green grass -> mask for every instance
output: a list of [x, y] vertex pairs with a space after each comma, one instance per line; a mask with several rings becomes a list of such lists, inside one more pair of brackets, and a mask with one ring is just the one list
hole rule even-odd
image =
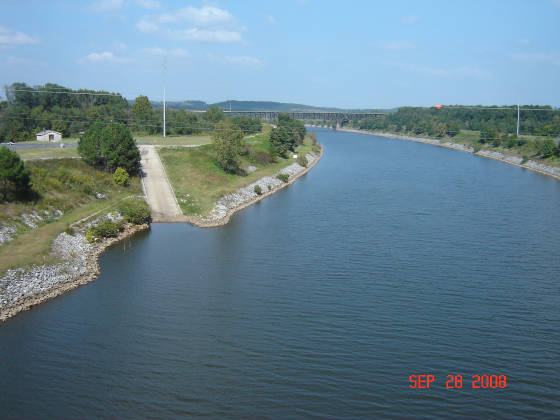
[[137, 143], [147, 143], [155, 145], [159, 145], [168, 146], [172, 145], [177, 146], [196, 145], [207, 144], [211, 143], [211, 139], [209, 135], [193, 135], [171, 136], [167, 136], [164, 140], [161, 135], [145, 135], [143, 136], [139, 135], [135, 135], [134, 137]]
[[76, 147], [68, 147], [66, 148], [43, 148], [25, 149], [15, 150], [18, 154], [23, 160], [38, 159], [47, 159], [68, 158], [79, 157]]
[[[246, 157], [242, 158], [241, 167], [246, 168], [250, 165], [256, 166], [257, 170], [248, 174], [240, 175], [226, 173], [216, 163], [212, 144], [199, 147], [182, 149], [170, 148], [160, 148], [158, 151], [181, 208], [186, 215], [205, 215], [213, 208], [216, 201], [221, 196], [235, 191], [265, 176], [270, 176], [296, 161], [291, 157], [284, 159], [280, 158], [275, 162], [265, 166], [248, 161]], [[246, 143], [250, 145], [256, 150], [268, 150], [268, 140], [260, 136], [254, 136], [245, 139]], [[305, 152], [311, 149], [310, 140], [306, 138], [306, 144], [299, 147]]]
[[[0, 273], [11, 267], [26, 267], [32, 264], [39, 264], [53, 260], [49, 253], [52, 240], [71, 224], [96, 212], [114, 206], [126, 197], [141, 194], [140, 180], [136, 177], [131, 178], [129, 187], [116, 186], [112, 180], [112, 174], [104, 173], [87, 165], [79, 159], [62, 159], [27, 162], [26, 166], [31, 170], [33, 186], [40, 196], [36, 202], [22, 202], [0, 203], [0, 222], [16, 225], [19, 234], [14, 240], [0, 246]], [[17, 220], [22, 213], [39, 212], [44, 209], [51, 210], [54, 208], [63, 211], [61, 219], [44, 221], [35, 229], [30, 229]], [[97, 192], [107, 195], [107, 200], [97, 200], [93, 194]]]

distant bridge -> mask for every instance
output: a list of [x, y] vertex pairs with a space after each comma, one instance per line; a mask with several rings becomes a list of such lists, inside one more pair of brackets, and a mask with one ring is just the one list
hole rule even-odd
[[311, 120], [334, 121], [341, 123], [353, 120], [358, 120], [377, 117], [385, 115], [384, 113], [374, 112], [346, 112], [342, 111], [334, 112], [312, 111], [280, 112], [281, 111], [223, 111], [228, 115], [233, 115], [244, 116], [252, 118], [257, 118], [268, 121], [278, 119], [279, 113], [288, 114], [291, 118], [301, 120]]

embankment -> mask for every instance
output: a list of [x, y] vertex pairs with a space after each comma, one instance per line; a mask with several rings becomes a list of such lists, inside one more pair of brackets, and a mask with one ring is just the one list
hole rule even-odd
[[61, 295], [80, 286], [91, 282], [97, 278], [99, 274], [98, 258], [110, 246], [143, 230], [149, 229], [149, 224], [143, 225], [126, 225], [124, 230], [117, 237], [105, 239], [98, 243], [93, 245], [86, 241], [85, 236], [81, 233], [75, 233], [73, 236], [63, 232], [53, 241], [52, 251], [62, 262], [55, 264], [36, 265], [27, 269], [19, 268], [8, 270], [0, 279], [0, 322], [41, 303]]
[[[222, 226], [227, 224], [235, 213], [254, 204], [286, 187], [311, 170], [319, 161], [323, 155], [323, 148], [322, 146], [318, 155], [309, 153], [306, 156], [308, 163], [307, 168], [295, 163], [292, 164], [273, 176], [264, 177], [234, 192], [221, 197], [220, 198], [208, 216], [197, 217], [185, 215], [182, 220], [200, 228], [208, 228]], [[290, 175], [288, 181], [284, 183], [275, 176], [282, 173]], [[254, 192], [254, 188], [257, 184], [263, 192], [260, 195]]]

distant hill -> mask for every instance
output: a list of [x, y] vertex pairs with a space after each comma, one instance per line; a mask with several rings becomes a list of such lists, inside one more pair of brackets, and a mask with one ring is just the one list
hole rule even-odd
[[[227, 111], [231, 110], [234, 111], [268, 111], [285, 112], [308, 111], [325, 111], [323, 112], [350, 111], [341, 108], [327, 107], [320, 107], [300, 104], [269, 101], [240, 101], [232, 100], [209, 104], [203, 101], [193, 100], [187, 101], [170, 101], [166, 102], [166, 107], [174, 109], [199, 110], [205, 110], [212, 106], [217, 106]], [[162, 101], [152, 101], [153, 107], [162, 107]]]

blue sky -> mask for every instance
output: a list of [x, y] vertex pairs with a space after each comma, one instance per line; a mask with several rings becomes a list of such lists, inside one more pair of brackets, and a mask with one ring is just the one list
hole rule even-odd
[[510, 1], [331, 1], [327, 0], [227, 1], [103, 0], [77, 1], [0, 0], [0, 81], [2, 85], [20, 81], [33, 85], [51, 82], [74, 88], [104, 89], [119, 92], [130, 98], [144, 93], [154, 100], [162, 98], [162, 59], [167, 56], [167, 100], [199, 99], [210, 102], [232, 99], [243, 100], [270, 100], [352, 108], [394, 107], [403, 105], [464, 104], [543, 104], [560, 105], [560, 0]]

